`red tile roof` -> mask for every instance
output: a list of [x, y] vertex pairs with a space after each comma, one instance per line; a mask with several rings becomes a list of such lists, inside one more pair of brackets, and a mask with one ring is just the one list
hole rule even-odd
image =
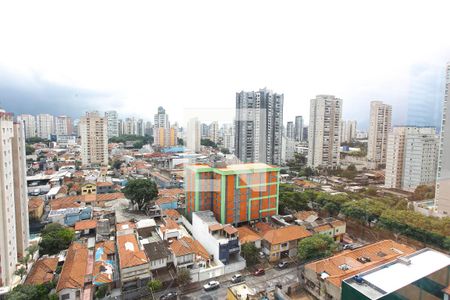
[[79, 231], [83, 230], [92, 229], [96, 228], [97, 224], [97, 220], [83, 220], [75, 223], [75, 231]]
[[58, 263], [58, 258], [41, 258], [33, 264], [33, 266], [24, 283], [30, 285], [37, 285], [53, 281], [54, 276]]
[[234, 234], [238, 232], [238, 231], [234, 226], [230, 225], [225, 225], [223, 228], [223, 230], [227, 233], [231, 235], [232, 234]]
[[239, 233], [239, 240], [241, 244], [244, 244], [248, 242], [254, 242], [262, 239], [260, 235], [259, 234], [255, 232], [247, 226], [241, 226], [243, 227], [238, 227], [237, 229]]
[[148, 260], [144, 251], [140, 250], [138, 242], [136, 238], [135, 234], [127, 234], [125, 235], [121, 235], [117, 237], [117, 244], [119, 256], [120, 266], [121, 269], [142, 265], [148, 263]]
[[88, 262], [88, 250], [86, 245], [81, 243], [73, 242], [69, 248], [67, 254], [60, 276], [56, 289], [57, 293], [58, 292], [64, 289], [82, 289], [84, 286], [85, 276], [91, 274], [86, 274]]
[[173, 209], [166, 209], [168, 210], [163, 210], [163, 215], [164, 215], [173, 220], [176, 219], [180, 218], [181, 216], [179, 212], [177, 210]]
[[[343, 279], [347, 278], [393, 260], [400, 256], [408, 255], [416, 251], [412, 247], [397, 243], [391, 240], [384, 240], [379, 242], [365, 246], [355, 250], [342, 252], [332, 257], [311, 263], [306, 265], [305, 268], [312, 270], [317, 273], [325, 272], [329, 275], [326, 279], [336, 286], [340, 287]], [[362, 263], [356, 259], [360, 257], [366, 257], [370, 259], [370, 262]], [[348, 270], [342, 270], [339, 266], [344, 264], [350, 267]]]
[[275, 245], [308, 237], [312, 235], [307, 229], [301, 226], [293, 225], [276, 229], [270, 230], [263, 234], [263, 239], [270, 243]]
[[36, 197], [37, 198], [33, 198], [29, 199], [28, 206], [29, 210], [33, 210], [36, 209], [41, 206], [44, 205], [44, 200]]
[[183, 256], [191, 254], [194, 254], [201, 257], [205, 259], [209, 259], [210, 257], [208, 253], [204, 247], [197, 241], [185, 236], [180, 239], [176, 240], [173, 240], [172, 244], [169, 245], [171, 249], [175, 255], [176, 256]]
[[260, 222], [259, 222], [255, 224], [255, 227], [257, 231], [258, 232], [262, 235], [263, 235], [267, 232], [274, 229], [275, 228], [266, 223]]
[[123, 222], [121, 223], [117, 223], [116, 226], [116, 230], [119, 231], [130, 229], [132, 229], [136, 228], [136, 227], [135, 223], [131, 222]]
[[98, 182], [96, 183], [97, 187], [102, 187], [113, 186], [113, 183], [109, 182]]

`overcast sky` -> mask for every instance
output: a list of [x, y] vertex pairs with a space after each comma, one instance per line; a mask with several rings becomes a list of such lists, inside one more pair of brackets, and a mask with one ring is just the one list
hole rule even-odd
[[317, 94], [333, 94], [344, 100], [344, 118], [357, 120], [363, 127], [367, 124], [369, 101], [377, 99], [393, 104], [396, 123], [405, 123], [412, 93], [419, 89], [427, 98], [441, 99], [442, 71], [450, 56], [450, 1], [368, 1], [211, 1], [51, 1], [10, 1], [0, 3], [0, 105], [17, 114], [45, 112], [78, 116], [87, 110], [117, 109], [121, 117], [134, 116], [151, 120], [158, 106], [164, 106], [171, 120], [183, 123], [186, 116], [200, 109], [202, 119], [217, 119], [222, 122], [232, 118], [236, 91], [255, 90], [265, 87], [285, 95], [284, 121], [293, 120], [294, 115], [309, 115], [309, 100]]

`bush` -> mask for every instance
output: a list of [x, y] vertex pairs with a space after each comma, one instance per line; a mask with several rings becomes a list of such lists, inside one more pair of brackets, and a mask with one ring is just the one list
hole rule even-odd
[[317, 259], [330, 256], [336, 249], [337, 245], [331, 237], [321, 234], [317, 234], [310, 237], [305, 238], [300, 241], [298, 245], [298, 257], [303, 260], [310, 260]]
[[163, 286], [160, 280], [156, 279], [155, 279], [148, 282], [148, 287], [151, 292], [155, 292], [160, 291], [163, 287]]
[[51, 255], [56, 254], [63, 250], [67, 249], [73, 240], [74, 238], [74, 232], [72, 229], [66, 228], [61, 225], [57, 223], [52, 223], [45, 226], [41, 233], [41, 237], [42, 239], [39, 245], [40, 247], [40, 254], [43, 255], [47, 254]]

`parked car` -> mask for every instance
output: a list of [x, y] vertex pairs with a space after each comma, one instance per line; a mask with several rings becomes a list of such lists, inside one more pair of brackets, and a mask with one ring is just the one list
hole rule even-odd
[[244, 277], [240, 274], [236, 274], [232, 276], [231, 281], [233, 283], [238, 283], [244, 281]]
[[160, 299], [161, 300], [177, 300], [178, 295], [177, 292], [173, 291], [174, 292], [170, 292], [161, 296]]
[[257, 269], [254, 273], [255, 276], [261, 276], [265, 274], [265, 270], [261, 268]]
[[287, 267], [288, 266], [288, 262], [286, 261], [283, 261], [279, 262], [277, 266], [278, 266], [279, 269], [283, 269]]
[[203, 286], [204, 290], [206, 291], [210, 291], [216, 289], [220, 287], [220, 283], [217, 281], [211, 281], [209, 282]]

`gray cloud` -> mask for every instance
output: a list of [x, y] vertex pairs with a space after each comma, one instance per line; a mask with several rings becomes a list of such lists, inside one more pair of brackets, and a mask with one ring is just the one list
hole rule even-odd
[[89, 110], [101, 110], [110, 108], [119, 104], [119, 101], [115, 99], [113, 94], [105, 92], [101, 92], [80, 88], [73, 86], [57, 84], [44, 79], [40, 75], [35, 73], [30, 76], [16, 74], [0, 68], [0, 106], [10, 112], [17, 114], [25, 113], [30, 114], [49, 113], [55, 115], [68, 115], [76, 119], [85, 112]]

